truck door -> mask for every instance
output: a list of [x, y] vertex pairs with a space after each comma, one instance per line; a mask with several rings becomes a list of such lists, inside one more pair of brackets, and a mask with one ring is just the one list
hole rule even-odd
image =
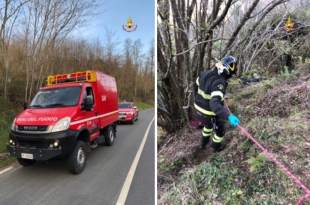
[[100, 128], [99, 128], [98, 109], [98, 102], [95, 102], [95, 98], [96, 99], [94, 95], [95, 95], [92, 87], [91, 86], [85, 87], [83, 98], [83, 102], [86, 97], [91, 98], [93, 102], [93, 109], [89, 111], [87, 111], [84, 109], [82, 104], [82, 113], [83, 119], [87, 120], [86, 123], [87, 123], [87, 127], [90, 133], [90, 139], [91, 141], [99, 136], [99, 132]]

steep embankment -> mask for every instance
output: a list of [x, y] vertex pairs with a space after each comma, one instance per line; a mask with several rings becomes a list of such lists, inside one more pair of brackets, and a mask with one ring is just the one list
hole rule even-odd
[[[228, 143], [228, 147], [221, 153], [213, 154], [209, 147], [205, 150], [199, 150], [198, 145], [202, 130], [185, 128], [172, 136], [165, 136], [159, 137], [158, 159], [158, 204], [238, 204], [242, 205], [251, 204], [295, 204], [306, 193], [294, 182], [247, 137], [237, 128], [232, 128], [227, 125], [227, 131], [224, 141]], [[231, 111], [241, 119], [242, 125], [257, 141], [308, 188], [310, 187], [310, 108], [310, 77], [307, 72], [309, 67], [302, 70], [283, 73], [274, 78], [246, 86], [241, 85], [235, 81], [229, 84], [229, 95], [227, 101]]]

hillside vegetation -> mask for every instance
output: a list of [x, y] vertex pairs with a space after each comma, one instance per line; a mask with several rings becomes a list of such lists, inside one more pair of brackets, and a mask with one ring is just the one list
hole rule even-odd
[[[301, 197], [306, 194], [304, 190], [288, 176], [246, 136], [237, 128], [229, 127], [227, 122], [227, 132], [223, 140], [229, 144], [224, 151], [215, 154], [211, 152], [210, 146], [205, 150], [198, 149], [202, 129], [191, 129], [187, 127], [174, 134], [167, 135], [162, 132], [158, 139], [158, 204], [170, 204], [233, 205], [247, 205], [296, 204]], [[310, 86], [309, 63], [291, 71], [287, 69], [273, 78], [266, 78], [260, 82], [249, 85], [243, 85], [236, 79], [229, 82], [227, 100], [230, 110], [241, 119], [241, 125], [270, 153], [309, 189], [310, 183], [310, 109]], [[309, 200], [303, 204], [310, 204]]]

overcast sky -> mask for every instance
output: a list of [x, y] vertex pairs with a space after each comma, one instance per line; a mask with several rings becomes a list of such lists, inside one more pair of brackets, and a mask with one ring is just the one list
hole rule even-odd
[[[81, 28], [77, 31], [78, 35], [89, 38], [93, 38], [99, 37], [100, 39], [104, 39], [105, 27], [112, 31], [116, 31], [116, 35], [121, 43], [121, 48], [125, 39], [129, 38], [133, 41], [140, 39], [144, 46], [142, 50], [146, 51], [148, 50], [150, 42], [155, 39], [155, 0], [135, 0], [131, 1], [121, 0], [105, 0], [100, 9], [104, 12], [98, 16], [93, 18], [88, 27]], [[129, 17], [133, 18], [132, 19], [132, 23], [137, 26], [135, 31], [131, 32], [124, 31], [123, 28], [127, 23]]]

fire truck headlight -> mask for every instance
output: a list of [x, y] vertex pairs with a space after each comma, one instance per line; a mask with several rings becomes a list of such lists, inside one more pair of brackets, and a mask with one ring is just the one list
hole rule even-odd
[[14, 146], [15, 144], [15, 143], [11, 138], [9, 141], [9, 144]]
[[18, 130], [17, 129], [17, 126], [15, 124], [16, 118], [15, 118], [11, 126], [11, 130], [14, 131]]
[[51, 147], [49, 148], [54, 148], [58, 147], [59, 143], [60, 142], [56, 141], [52, 143], [51, 142], [49, 146]]
[[56, 132], [60, 131], [67, 130], [70, 124], [71, 119], [70, 117], [66, 117], [64, 118], [63, 118], [56, 123], [52, 130], [52, 132]]

